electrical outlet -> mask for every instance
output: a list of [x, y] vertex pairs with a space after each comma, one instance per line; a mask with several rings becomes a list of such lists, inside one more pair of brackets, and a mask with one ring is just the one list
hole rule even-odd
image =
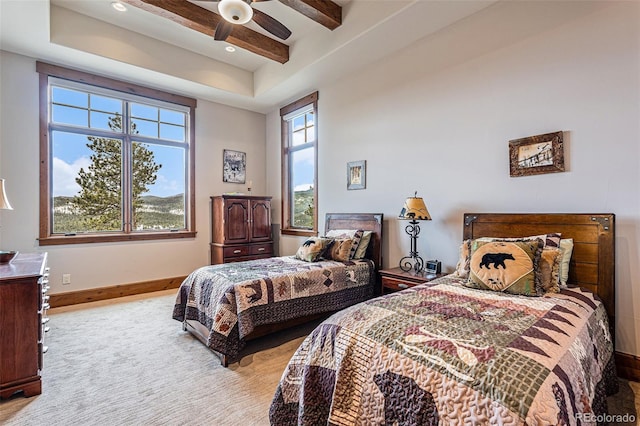
[[65, 285], [71, 284], [71, 274], [63, 274], [62, 277], [62, 284]]

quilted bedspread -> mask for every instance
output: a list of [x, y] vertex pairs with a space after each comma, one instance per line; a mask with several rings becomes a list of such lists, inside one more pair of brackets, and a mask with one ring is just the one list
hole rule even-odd
[[207, 345], [218, 352], [233, 357], [237, 356], [244, 343], [244, 339], [257, 325], [280, 323], [304, 316], [339, 310], [371, 298], [374, 290], [374, 274], [373, 263], [368, 260], [348, 262], [325, 261], [319, 262], [304, 262], [291, 257], [276, 257], [265, 259], [208, 266], [197, 269], [184, 280], [177, 295], [172, 318], [179, 321], [196, 320], [210, 330]]
[[617, 390], [612, 344], [606, 313], [602, 305], [592, 293], [574, 288], [541, 297], [516, 296], [464, 287], [451, 275], [426, 284], [371, 300], [341, 311], [320, 324], [303, 342], [290, 361], [277, 388], [270, 410], [270, 420], [273, 425], [462, 425], [589, 425], [606, 412], [606, 395]]

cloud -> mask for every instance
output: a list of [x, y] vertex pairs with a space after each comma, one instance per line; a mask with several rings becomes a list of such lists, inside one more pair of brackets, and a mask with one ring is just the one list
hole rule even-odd
[[174, 179], [168, 179], [164, 174], [158, 174], [156, 180], [155, 184], [151, 187], [149, 192], [157, 196], [170, 196], [178, 194], [184, 193], [184, 185], [176, 180]]
[[87, 157], [80, 157], [70, 164], [59, 158], [55, 157], [53, 159], [53, 196], [73, 196], [79, 193], [81, 188], [75, 181], [79, 171], [82, 167], [86, 170], [91, 163], [90, 159]]
[[303, 185], [298, 185], [294, 187], [294, 192], [302, 191], [306, 191], [313, 188], [313, 185], [311, 184], [301, 184]]

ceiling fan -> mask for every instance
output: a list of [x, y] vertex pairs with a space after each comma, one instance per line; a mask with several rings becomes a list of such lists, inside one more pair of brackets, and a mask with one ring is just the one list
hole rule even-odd
[[217, 25], [215, 31], [214, 40], [225, 41], [233, 29], [233, 25], [242, 25], [252, 20], [267, 31], [280, 39], [285, 40], [291, 35], [291, 31], [285, 26], [277, 20], [265, 13], [250, 6], [255, 2], [268, 1], [270, 0], [203, 0], [206, 1], [218, 2], [218, 10], [223, 19]]

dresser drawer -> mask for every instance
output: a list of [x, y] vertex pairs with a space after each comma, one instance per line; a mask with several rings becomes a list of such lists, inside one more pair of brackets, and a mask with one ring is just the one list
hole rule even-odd
[[273, 244], [271, 243], [264, 243], [266, 244], [261, 244], [251, 245], [250, 248], [250, 253], [253, 255], [261, 255], [272, 254], [273, 252]]
[[387, 277], [382, 277], [382, 284], [384, 288], [392, 290], [401, 290], [421, 284], [417, 282], [413, 282]]
[[379, 272], [381, 277], [382, 287], [382, 294], [402, 290], [413, 287], [420, 284], [428, 283], [439, 277], [446, 275], [447, 274], [429, 274], [409, 272], [403, 271], [399, 268], [391, 268], [393, 269], [381, 270]]
[[224, 257], [227, 258], [247, 256], [250, 254], [250, 250], [249, 246], [233, 246], [229, 247], [225, 247], [223, 250], [224, 254]]

